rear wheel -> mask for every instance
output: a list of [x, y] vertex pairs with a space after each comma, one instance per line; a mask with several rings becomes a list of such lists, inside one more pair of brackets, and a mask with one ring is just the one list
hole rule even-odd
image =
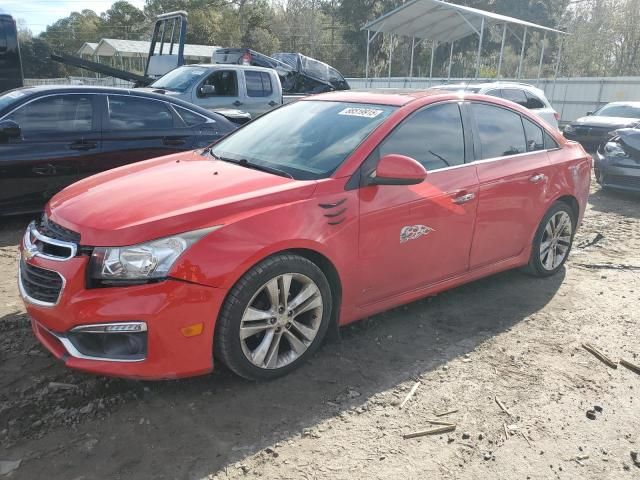
[[248, 271], [232, 289], [224, 304], [216, 327], [215, 340], [215, 352], [217, 357], [238, 375], [254, 380], [270, 379], [283, 375], [296, 368], [317, 349], [326, 333], [331, 315], [331, 291], [327, 280], [320, 268], [308, 259], [296, 255], [282, 254], [268, 258]]
[[559, 201], [552, 206], [541, 221], [534, 238], [530, 260], [526, 270], [530, 274], [542, 277], [553, 275], [561, 269], [567, 259], [572, 246], [576, 221], [576, 214], [568, 204]]

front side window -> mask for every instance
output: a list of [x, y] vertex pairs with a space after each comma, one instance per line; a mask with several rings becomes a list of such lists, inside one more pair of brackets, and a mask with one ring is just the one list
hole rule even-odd
[[218, 70], [207, 77], [207, 78], [200, 87], [198, 91], [198, 96], [204, 97], [225, 96], [232, 96], [234, 97], [238, 95], [237, 76], [235, 71]]
[[523, 90], [511, 88], [503, 89], [502, 92], [503, 98], [514, 102], [519, 104], [523, 106], [527, 106], [527, 98]]
[[248, 97], [267, 97], [271, 96], [273, 91], [270, 76], [267, 72], [251, 71], [245, 71], [245, 78]]
[[396, 108], [391, 106], [340, 102], [302, 100], [279, 108], [259, 117], [217, 143], [209, 152], [215, 157], [241, 163], [245, 160], [260, 166], [281, 170], [297, 179], [313, 179], [324, 178], [332, 174], [375, 128], [381, 124]]
[[20, 126], [24, 139], [35, 135], [48, 134], [80, 133], [92, 131], [93, 106], [91, 96], [87, 95], [56, 95], [35, 100], [21, 107], [5, 119], [15, 121]]
[[147, 99], [138, 97], [118, 96], [108, 96], [109, 112], [108, 130], [125, 131], [148, 130], [169, 129], [173, 128], [173, 117], [170, 111], [164, 102], [156, 100]]
[[397, 127], [384, 141], [379, 148], [379, 155], [396, 154], [408, 156], [417, 160], [428, 170], [434, 170], [463, 164], [465, 159], [464, 135], [459, 105], [455, 103], [446, 103], [425, 108], [413, 114]]
[[486, 159], [518, 154], [526, 152], [526, 141], [523, 127], [520, 115], [514, 112], [499, 107], [483, 104], [471, 103], [471, 111], [477, 125], [482, 153], [482, 159]]

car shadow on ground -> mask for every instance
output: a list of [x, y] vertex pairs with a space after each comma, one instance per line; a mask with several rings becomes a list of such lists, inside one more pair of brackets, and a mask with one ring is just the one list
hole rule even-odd
[[[48, 472], [53, 477], [62, 472], [69, 477], [99, 478], [201, 478], [216, 472], [279, 441], [285, 441], [331, 417], [363, 404], [374, 395], [394, 389], [397, 385], [438, 369], [444, 364], [471, 351], [523, 321], [536, 321], [534, 315], [553, 298], [565, 276], [564, 268], [556, 276], [544, 279], [533, 278], [516, 271], [508, 271], [369, 318], [342, 329], [342, 338], [327, 344], [305, 365], [288, 376], [266, 383], [253, 383], [236, 377], [221, 366], [210, 376], [167, 382], [137, 382], [103, 379], [51, 367], [52, 359], [41, 357], [35, 360], [50, 365], [40, 371], [40, 377], [50, 375], [45, 381], [61, 379], [81, 385], [85, 382], [94, 386], [68, 399], [79, 405], [111, 398], [114, 391], [124, 400], [103, 411], [80, 417], [71, 434], [62, 427], [42, 433], [50, 446], [57, 437], [65, 455], [43, 455], [24, 463], [20, 470], [20, 479]], [[13, 418], [32, 422], [52, 408], [45, 402], [32, 401], [7, 413]], [[14, 457], [39, 452], [39, 439], [20, 441], [10, 451]], [[434, 408], [449, 406], [453, 399], [437, 398], [438, 384], [430, 381], [426, 384], [436, 398]], [[81, 444], [92, 438], [98, 440], [90, 460]], [[13, 315], [14, 322], [26, 321], [26, 317]]]

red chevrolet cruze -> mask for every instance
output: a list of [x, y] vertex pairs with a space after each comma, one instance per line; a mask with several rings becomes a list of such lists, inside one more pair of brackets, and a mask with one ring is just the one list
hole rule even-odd
[[410, 93], [346, 92], [319, 95], [282, 107], [246, 125], [210, 148], [167, 156], [109, 171], [76, 183], [51, 199], [41, 222], [31, 224], [24, 236], [18, 282], [37, 338], [69, 367], [100, 374], [149, 379], [174, 378], [211, 372], [215, 357], [244, 378], [265, 379], [284, 374], [297, 367], [316, 350], [329, 329], [503, 270], [522, 266], [538, 277], [555, 274], [566, 260], [588, 199], [591, 161], [585, 151], [518, 105], [492, 97], [432, 91]]

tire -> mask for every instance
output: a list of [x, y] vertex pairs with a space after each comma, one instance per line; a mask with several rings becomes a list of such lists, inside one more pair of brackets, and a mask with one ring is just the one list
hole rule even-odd
[[[535, 234], [532, 246], [531, 256], [528, 264], [525, 268], [525, 272], [538, 277], [546, 277], [556, 274], [562, 267], [568, 258], [573, 242], [577, 222], [576, 213], [566, 202], [558, 201], [552, 205], [543, 218]], [[562, 224], [558, 234], [554, 237], [553, 232]], [[556, 255], [552, 255], [555, 250]], [[550, 223], [553, 219], [554, 224]]]
[[[331, 319], [332, 296], [329, 284], [321, 269], [308, 259], [294, 254], [278, 254], [264, 260], [249, 270], [230, 291], [224, 303], [215, 329], [214, 346], [214, 355], [236, 374], [250, 380], [266, 380], [282, 376], [297, 368], [318, 349], [327, 331]], [[282, 292], [288, 292], [283, 298]]]

